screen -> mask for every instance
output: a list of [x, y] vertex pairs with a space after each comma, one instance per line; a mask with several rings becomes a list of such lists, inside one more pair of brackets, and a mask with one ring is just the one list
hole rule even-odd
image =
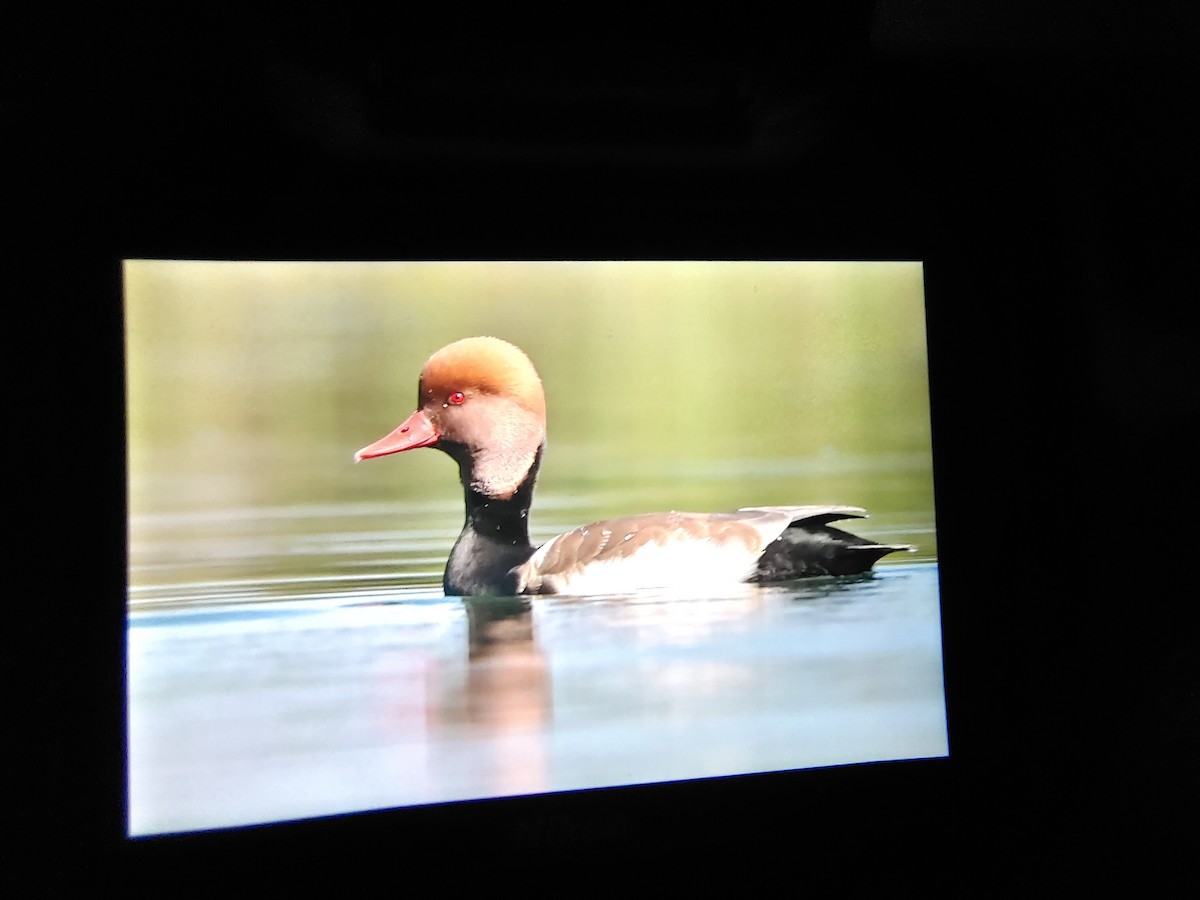
[[[145, 837], [449, 803], [947, 756], [923, 270], [921, 262], [291, 262], [128, 260], [124, 263], [128, 473], [127, 734], [128, 834]], [[395, 429], [417, 409], [421, 368], [438, 349], [473, 335], [500, 337], [528, 355], [544, 388], [546, 440], [527, 518], [532, 547], [575, 529], [644, 513], [721, 513], [753, 507], [861, 507], [832, 525], [862, 539], [898, 547], [859, 575], [807, 577], [767, 583], [691, 579], [678, 591], [656, 560], [645, 590], [570, 591], [557, 595], [446, 595], [442, 575], [464, 524], [464, 490], [454, 458], [432, 446], [354, 463], [355, 452]], [[706, 538], [683, 568], [697, 572], [721, 546]]]

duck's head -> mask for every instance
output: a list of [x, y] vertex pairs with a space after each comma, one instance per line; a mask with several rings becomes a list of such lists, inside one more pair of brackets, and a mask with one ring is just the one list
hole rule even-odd
[[359, 450], [354, 458], [358, 461], [423, 447], [437, 447], [458, 461], [463, 485], [487, 496], [507, 500], [528, 477], [545, 439], [545, 402], [542, 384], [531, 361], [519, 348], [492, 336], [461, 339], [435, 352], [425, 364], [420, 375], [417, 408], [398, 428], [379, 440]]

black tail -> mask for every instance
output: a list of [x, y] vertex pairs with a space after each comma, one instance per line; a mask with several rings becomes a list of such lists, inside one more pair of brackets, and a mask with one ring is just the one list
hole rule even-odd
[[759, 558], [756, 573], [749, 580], [756, 583], [783, 581], [807, 577], [855, 575], [867, 572], [882, 557], [892, 552], [916, 550], [911, 545], [886, 545], [873, 542], [825, 524], [832, 516], [795, 520], [776, 540], [769, 544]]

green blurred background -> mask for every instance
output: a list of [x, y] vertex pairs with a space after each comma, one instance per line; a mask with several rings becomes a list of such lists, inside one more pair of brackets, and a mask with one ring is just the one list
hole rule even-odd
[[[920, 263], [660, 262], [428, 262], [376, 263], [129, 261], [125, 265], [131, 585], [222, 577], [384, 572], [412, 563], [415, 581], [436, 577], [463, 518], [454, 463], [437, 451], [420, 451], [354, 465], [352, 452], [390, 431], [415, 407], [417, 375], [430, 353], [460, 337], [487, 333], [509, 340], [527, 351], [546, 384], [549, 438], [532, 517], [535, 540], [602, 516], [665, 509], [716, 510], [763, 504], [842, 503], [867, 507], [873, 517], [855, 529], [870, 536], [919, 544], [918, 560], [936, 557], [922, 271]], [[414, 557], [403, 546], [412, 535], [427, 542]]]

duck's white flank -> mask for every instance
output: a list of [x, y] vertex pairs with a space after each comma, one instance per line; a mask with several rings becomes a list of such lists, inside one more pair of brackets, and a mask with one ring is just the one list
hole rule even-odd
[[[574, 529], [543, 544], [524, 564], [516, 568], [518, 592], [582, 595], [624, 594], [644, 589], [670, 588], [685, 592], [744, 582], [755, 574], [759, 555], [794, 521], [825, 515], [856, 517], [865, 515], [861, 508], [841, 506], [750, 507], [726, 514], [671, 513], [600, 522]], [[555, 558], [564, 549], [590, 533], [599, 533], [600, 541], [583, 557], [568, 553], [566, 560]], [[640, 532], [639, 523], [655, 530], [649, 540]], [[634, 547], [625, 553], [622, 544], [633, 543]], [[680, 527], [663, 528], [669, 522]]]

